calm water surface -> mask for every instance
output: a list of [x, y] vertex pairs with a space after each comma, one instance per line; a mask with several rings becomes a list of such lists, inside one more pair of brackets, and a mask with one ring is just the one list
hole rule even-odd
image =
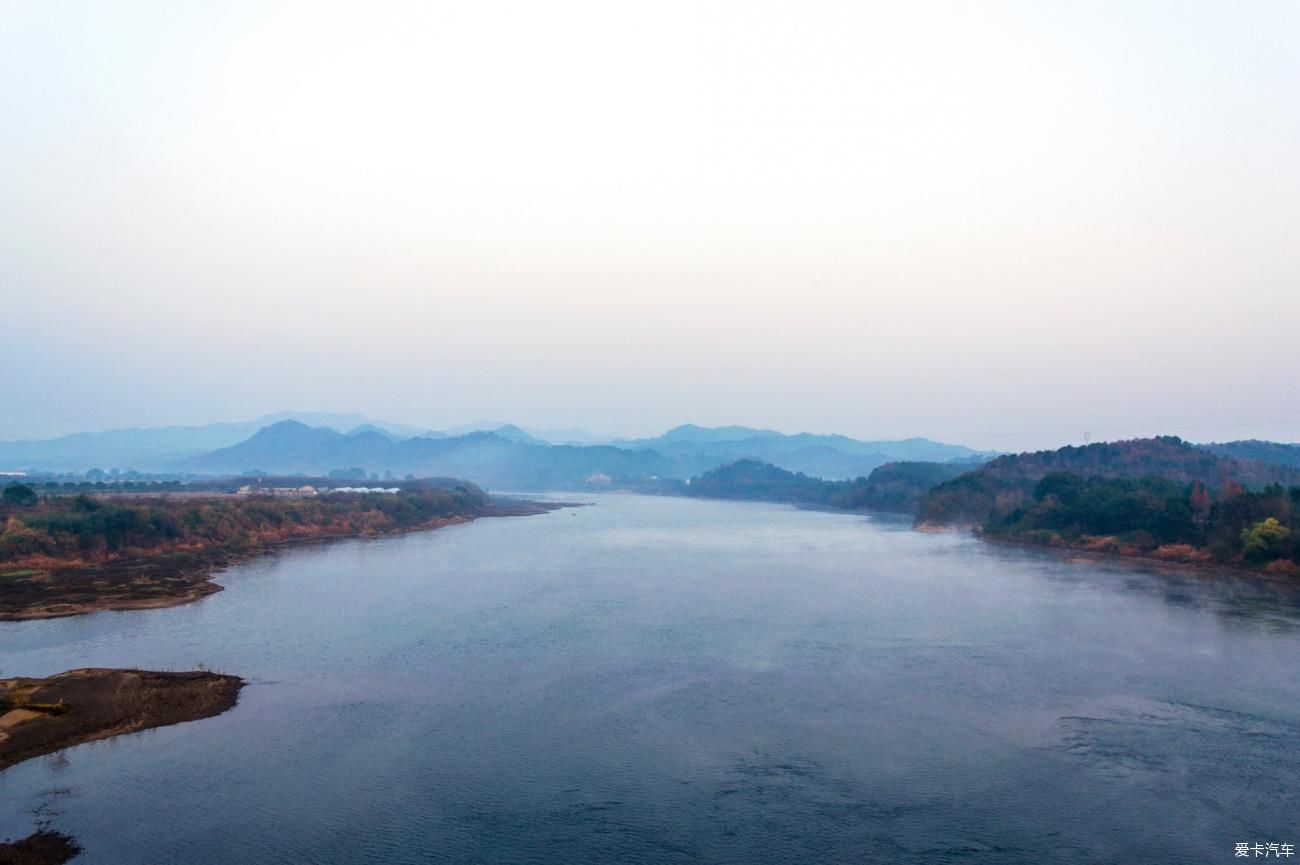
[[212, 667], [250, 679], [237, 708], [220, 717], [74, 748], [0, 773], [0, 837], [27, 834], [38, 810], [85, 844], [84, 863], [265, 863], [1231, 863], [1235, 842], [1300, 842], [1300, 598], [1261, 583], [1164, 574], [1120, 564], [1073, 564], [1048, 554], [986, 545], [965, 536], [915, 534], [901, 521], [747, 504], [604, 495], [594, 506], [536, 517], [484, 520], [431, 533], [301, 548], [236, 567], [218, 578], [227, 591], [187, 607], [0, 625], [0, 665], [6, 675], [44, 675], [79, 666]]

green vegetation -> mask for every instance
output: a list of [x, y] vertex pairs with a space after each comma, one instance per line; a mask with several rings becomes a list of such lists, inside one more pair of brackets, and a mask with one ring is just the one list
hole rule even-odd
[[1254, 493], [1231, 484], [1214, 494], [1200, 482], [1181, 484], [1155, 476], [1135, 480], [1095, 477], [1086, 479], [1070, 472], [1052, 472], [1039, 481], [1028, 500], [996, 509], [982, 527], [988, 536], [1182, 560], [1210, 561], [1268, 566], [1277, 573], [1300, 569], [1300, 546], [1293, 541], [1300, 528], [1300, 486], [1288, 489], [1276, 484]]
[[1266, 561], [1285, 557], [1290, 550], [1289, 540], [1291, 535], [1291, 530], [1281, 524], [1277, 518], [1271, 516], [1242, 531], [1241, 538], [1243, 546], [1242, 555], [1249, 561]]
[[766, 463], [751, 459], [738, 461], [705, 473], [685, 485], [674, 488], [676, 492], [694, 497], [771, 501], [854, 510], [880, 510], [912, 513], [923, 495], [936, 484], [954, 477], [969, 466], [958, 464], [911, 462], [890, 463], [877, 468], [868, 476], [849, 481], [828, 481], [784, 470]]
[[6, 506], [19, 507], [31, 507], [38, 503], [38, 497], [35, 491], [28, 485], [15, 483], [6, 486], [0, 496], [0, 503]]
[[860, 478], [848, 483], [831, 497], [830, 504], [835, 507], [854, 510], [877, 510], [913, 514], [924, 495], [935, 486], [958, 476], [971, 467], [966, 463], [897, 462], [878, 467], [866, 478]]
[[826, 481], [799, 473], [790, 472], [757, 460], [745, 459], [711, 470], [693, 479], [681, 491], [692, 497], [785, 502], [819, 505], [829, 505], [831, 496], [843, 486], [843, 482]]
[[0, 622], [77, 615], [97, 610], [143, 609], [178, 605], [222, 590], [211, 578], [213, 572], [243, 557], [269, 552], [281, 543], [358, 536], [373, 536], [432, 528], [485, 516], [530, 515], [559, 507], [531, 502], [494, 503], [474, 484], [443, 478], [406, 481], [396, 492], [328, 491], [320, 494], [301, 478], [240, 479], [238, 494], [195, 489], [151, 494], [48, 495], [30, 507], [0, 505]]
[[1300, 470], [1291, 467], [1218, 455], [1172, 437], [1160, 437], [998, 457], [975, 471], [934, 487], [921, 501], [918, 511], [919, 522], [939, 525], [964, 524], [982, 525], [1005, 515], [1031, 494], [1039, 480], [1055, 472], [1068, 472], [1083, 478], [1125, 479], [1132, 480], [1156, 477], [1181, 485], [1197, 482], [1205, 487], [1226, 490], [1262, 489], [1271, 485], [1300, 486]]
[[177, 553], [237, 553], [288, 540], [356, 534], [377, 534], [417, 527], [445, 518], [474, 515], [488, 504], [486, 495], [470, 483], [451, 488], [405, 490], [396, 494], [335, 495], [303, 497], [236, 496], [192, 498], [141, 497], [127, 498], [95, 498], [84, 495], [47, 497], [34, 504], [19, 504], [6, 495], [0, 509], [0, 564], [59, 562], [100, 563], [119, 558]]
[[1300, 570], [1300, 546], [1296, 542], [1300, 509], [1300, 470], [1275, 462], [1263, 462], [1212, 452], [1170, 436], [1000, 457], [977, 470], [938, 485], [923, 497], [918, 508], [918, 523], [936, 525], [970, 524], [990, 537], [1182, 561], [1216, 562], [1263, 567], [1280, 574]]

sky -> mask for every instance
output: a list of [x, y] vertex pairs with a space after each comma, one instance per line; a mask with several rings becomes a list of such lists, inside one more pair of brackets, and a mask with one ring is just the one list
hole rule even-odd
[[986, 2], [324, 3], [0, 1], [0, 438], [42, 438], [76, 430], [245, 419], [280, 410], [347, 411], [434, 429], [487, 419], [624, 436], [650, 435], [687, 421], [886, 438], [918, 436], [1008, 450], [1163, 432], [1199, 440], [1300, 439], [1300, 7], [1294, 2]]

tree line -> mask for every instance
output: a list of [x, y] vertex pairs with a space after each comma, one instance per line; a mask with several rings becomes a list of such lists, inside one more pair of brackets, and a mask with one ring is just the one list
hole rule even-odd
[[1279, 573], [1300, 572], [1300, 486], [1287, 488], [1277, 483], [1252, 492], [1230, 481], [1215, 491], [1199, 481], [1183, 484], [1158, 477], [1136, 479], [1085, 477], [1069, 472], [1053, 472], [1043, 477], [1034, 488], [1031, 498], [994, 508], [981, 527], [987, 535], [1047, 544], [1084, 546], [1115, 551], [1154, 555], [1159, 558], [1237, 563], [1268, 568]]
[[253, 495], [244, 497], [103, 499], [85, 495], [38, 497], [29, 486], [17, 484], [6, 487], [0, 497], [0, 564], [40, 558], [62, 561], [100, 562], [123, 557], [175, 551], [198, 552], [241, 552], [288, 540], [358, 534], [378, 534], [416, 527], [443, 518], [475, 515], [489, 503], [486, 494], [470, 483], [452, 488], [405, 490], [399, 493], [278, 498]]

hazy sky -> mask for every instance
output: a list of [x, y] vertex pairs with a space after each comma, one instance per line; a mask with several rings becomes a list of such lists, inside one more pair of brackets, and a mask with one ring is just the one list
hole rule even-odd
[[1300, 438], [1300, 2], [931, 3], [394, 3], [0, 2], [0, 437], [40, 437], [76, 429], [240, 419], [282, 409], [350, 411], [435, 428], [486, 418], [627, 435], [653, 433], [686, 420], [889, 437], [920, 435], [1004, 449], [1164, 431], [1199, 439]]

